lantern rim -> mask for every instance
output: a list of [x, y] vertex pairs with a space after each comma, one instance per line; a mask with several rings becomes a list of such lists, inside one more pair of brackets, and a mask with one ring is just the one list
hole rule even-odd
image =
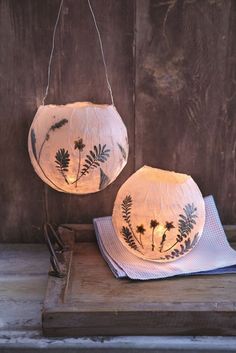
[[114, 107], [115, 109], [115, 106], [111, 104], [103, 104], [95, 103], [87, 101], [75, 101], [77, 102], [72, 102], [64, 104], [52, 104], [40, 105], [39, 108], [50, 108], [59, 107], [76, 108], [88, 108], [86, 107], [102, 108], [104, 109], [110, 107]]
[[157, 181], [161, 183], [179, 184], [183, 184], [187, 179], [192, 178], [190, 175], [173, 171], [170, 171], [145, 165], [144, 165], [133, 174], [146, 173], [147, 173], [146, 177], [151, 181]]

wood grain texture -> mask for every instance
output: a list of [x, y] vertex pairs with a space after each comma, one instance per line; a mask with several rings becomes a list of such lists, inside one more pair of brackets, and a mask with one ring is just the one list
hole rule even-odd
[[0, 244], [0, 331], [0, 337], [4, 335], [5, 330], [30, 330], [38, 329], [41, 324], [41, 310], [47, 284], [47, 274], [49, 267], [49, 256], [45, 245], [39, 244], [22, 245], [16, 244]]
[[[198, 276], [166, 279], [157, 281], [132, 281], [128, 279], [116, 280], [102, 257], [95, 242], [85, 243], [75, 243], [69, 284], [65, 293], [61, 293], [61, 285], [59, 281], [55, 282], [53, 292], [48, 289], [43, 312], [43, 331], [46, 336], [63, 336], [118, 335], [236, 335], [235, 295], [236, 285], [235, 275], [211, 276]], [[59, 289], [60, 294], [57, 298], [54, 294]]]
[[[44, 310], [49, 307], [50, 307], [64, 303], [67, 293], [68, 288], [72, 262], [73, 256], [73, 250], [75, 239], [75, 235], [74, 231], [66, 230], [66, 232], [60, 229], [59, 233], [63, 241], [67, 246], [67, 250], [60, 253], [56, 252], [56, 256], [60, 267], [60, 272], [64, 274], [64, 277], [60, 278], [53, 276], [48, 276], [48, 280], [44, 303]], [[51, 268], [50, 272], [53, 269]]]
[[[0, 82], [1, 112], [0, 144], [1, 156], [1, 208], [0, 213], [1, 227], [0, 242], [30, 242], [41, 241], [42, 236], [41, 227], [44, 220], [45, 197], [46, 197], [50, 221], [56, 223], [90, 223], [94, 216], [110, 215], [115, 196], [120, 186], [134, 170], [134, 153], [133, 146], [134, 134], [133, 77], [134, 0], [101, 0], [91, 1], [101, 33], [115, 104], [127, 127], [131, 147], [128, 164], [122, 173], [114, 183], [98, 194], [78, 197], [56, 192], [43, 184], [34, 171], [30, 163], [27, 148], [27, 134], [38, 105], [40, 105], [45, 91], [47, 78], [47, 67], [51, 48], [52, 34], [60, 2], [48, 0], [0, 0], [0, 66], [1, 78]], [[87, 1], [83, 0], [65, 0], [56, 35], [54, 56], [52, 64], [50, 90], [46, 104], [53, 103], [60, 104], [76, 101], [92, 101], [98, 103], [111, 103], [106, 84], [103, 64], [97, 35]]]
[[[1, 169], [0, 178], [1, 192], [0, 215], [1, 227], [0, 242], [42, 242], [42, 225], [45, 219], [45, 209], [49, 208], [49, 220], [54, 223], [91, 223], [93, 217], [110, 215], [117, 190], [133, 171], [144, 164], [191, 174], [199, 185], [204, 195], [214, 194], [223, 222], [229, 224], [236, 223], [236, 97], [235, 93], [236, 69], [236, 43], [234, 38], [236, 18], [236, 1], [229, 0], [91, 0], [102, 36], [109, 75], [116, 105], [128, 129], [130, 152], [128, 164], [117, 180], [99, 194], [80, 196], [61, 194], [44, 185], [35, 173], [30, 163], [27, 148], [27, 137], [29, 128], [37, 108], [40, 104], [46, 87], [48, 59], [51, 48], [52, 34], [60, 0], [0, 0], [0, 7], [0, 157]], [[86, 0], [65, 0], [56, 36], [51, 81], [47, 103], [64, 103], [80, 100], [109, 103], [110, 99], [106, 85], [100, 50], [96, 33]]]
[[135, 129], [136, 133], [135, 142], [136, 169], [145, 164], [165, 169], [191, 174], [198, 184], [204, 195], [213, 194], [216, 200], [223, 223], [232, 224], [236, 218], [236, 97], [235, 92], [236, 58], [236, 44], [235, 40], [236, 20], [236, 2], [225, 0], [200, 0], [196, 1], [182, 0], [136, 0], [136, 99], [135, 112], [136, 120]]
[[148, 353], [185, 352], [191, 353], [200, 352], [214, 352], [223, 353], [235, 351], [236, 337], [165, 337], [155, 336], [149, 337], [145, 336], [135, 337], [129, 336], [109, 337], [99, 336], [75, 338], [50, 338], [42, 336], [41, 327], [41, 313], [43, 298], [45, 294], [48, 268], [49, 264], [48, 259], [48, 251], [45, 246], [37, 244], [16, 244], [1, 244], [0, 270], [0, 351], [5, 353], [20, 352], [36, 352], [53, 353], [64, 352], [73, 353], [77, 352], [84, 353], [104, 353], [104, 351], [111, 353], [129, 352], [136, 353]]

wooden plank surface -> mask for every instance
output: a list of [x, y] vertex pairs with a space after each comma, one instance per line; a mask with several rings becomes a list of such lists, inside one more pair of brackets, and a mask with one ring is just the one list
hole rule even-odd
[[[190, 353], [201, 352], [207, 353], [212, 352], [224, 353], [229, 352], [235, 352], [236, 342], [236, 337], [213, 337], [187, 336], [183, 337], [165, 336], [141, 336], [137, 337], [129, 336], [122, 336], [116, 337], [106, 336], [99, 336], [75, 338], [53, 338], [43, 337], [40, 328], [41, 302], [42, 304], [46, 286], [48, 267], [48, 252], [45, 246], [34, 244], [35, 245], [3, 244], [0, 249], [0, 319], [1, 324], [0, 331], [0, 351], [5, 353], [20, 352], [43, 352], [47, 353], [51, 352], [86, 353], [90, 352], [97, 353], [104, 353], [104, 351], [109, 351], [109, 353], [127, 352], [140, 353], [148, 353], [186, 352]], [[27, 292], [27, 301], [25, 296]], [[4, 287], [1, 285], [5, 283]]]
[[62, 304], [57, 301], [45, 307], [43, 313], [43, 334], [50, 336], [117, 335], [236, 335], [236, 304], [235, 300], [236, 282], [236, 275], [179, 277], [157, 281], [132, 281], [128, 279], [119, 280], [115, 278], [102, 258], [96, 244], [92, 242], [88, 243], [79, 243], [75, 245], [70, 278], [67, 293]]
[[204, 195], [213, 194], [220, 212], [224, 224], [232, 224], [236, 218], [236, 100], [235, 90], [236, 60], [236, 43], [235, 39], [236, 23], [236, 2], [228, 0], [201, 0], [195, 1], [183, 0], [136, 0], [136, 72], [135, 103], [135, 165], [137, 169], [144, 164], [165, 169], [191, 174], [199, 186]]
[[[41, 102], [45, 91], [47, 79], [47, 68], [52, 41], [52, 34], [59, 6], [61, 0], [1, 0], [0, 5], [0, 70], [1, 74], [0, 87], [0, 103], [1, 107], [0, 132], [1, 195], [0, 216], [1, 225], [0, 242], [33, 242], [42, 241], [41, 227], [44, 220], [45, 197], [48, 205], [50, 221], [58, 224], [65, 223], [90, 223], [93, 217], [110, 214], [115, 196], [120, 186], [134, 170], [134, 115], [133, 98], [134, 72], [133, 68], [134, 12], [134, 0], [101, 0], [91, 1], [101, 33], [115, 104], [127, 127], [131, 147], [128, 164], [116, 181], [106, 189], [98, 194], [78, 197], [60, 193], [46, 187], [46, 193], [42, 182], [35, 173], [30, 163], [27, 148], [27, 134], [37, 108]], [[111, 103], [106, 84], [103, 64], [97, 35], [87, 1], [83, 0], [65, 0], [56, 34], [54, 55], [52, 63], [50, 88], [47, 103], [62, 104], [79, 100], [100, 103]]]
[[102, 353], [106, 352], [113, 353], [119, 353], [123, 352], [128, 353], [177, 353], [181, 352], [192, 353], [200, 352], [209, 353], [218, 353], [235, 352], [236, 341], [235, 337], [178, 337], [142, 336], [136, 337], [130, 336], [108, 337], [101, 336], [97, 337], [65, 338], [52, 338], [42, 337], [38, 331], [6, 331], [3, 336], [0, 335], [0, 350], [5, 353], [19, 352], [36, 353], [34, 352], [55, 353], [61, 352], [74, 353]]
[[49, 267], [49, 256], [45, 245], [34, 245], [36, 244], [26, 245], [12, 244], [6, 245], [0, 244], [0, 337], [5, 331], [16, 330], [31, 330], [38, 329], [41, 325], [41, 310], [47, 284], [47, 275]]
[[[62, 240], [66, 244], [67, 248], [62, 252], [59, 253], [55, 252], [59, 265], [61, 274], [65, 277], [48, 276], [48, 280], [44, 303], [44, 308], [56, 306], [59, 306], [64, 303], [66, 298], [68, 289], [69, 281], [71, 273], [71, 269], [73, 257], [73, 250], [75, 239], [75, 235], [74, 231], [64, 228], [60, 228], [59, 232]], [[51, 267], [50, 271], [53, 269]]]

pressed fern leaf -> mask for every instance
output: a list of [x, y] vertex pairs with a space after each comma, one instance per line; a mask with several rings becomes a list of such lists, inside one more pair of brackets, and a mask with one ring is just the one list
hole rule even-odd
[[196, 213], [197, 209], [194, 205], [195, 204], [188, 204], [183, 208], [184, 214], [179, 215], [180, 218], [178, 224], [179, 235], [178, 238], [180, 241], [184, 238], [185, 238], [190, 234], [194, 227], [194, 226], [196, 223], [195, 219], [198, 217]]
[[68, 150], [65, 150], [64, 148], [58, 150], [55, 156], [55, 159], [56, 167], [62, 175], [67, 183], [69, 183], [68, 182], [66, 178], [66, 174], [64, 173], [68, 172], [69, 164], [70, 160], [70, 156]]
[[35, 158], [37, 160], [36, 145], [36, 137], [34, 129], [32, 128], [30, 133], [31, 141], [32, 151]]
[[55, 163], [57, 164], [57, 168], [64, 171], [65, 172], [69, 171], [68, 170], [70, 160], [69, 156], [70, 157], [68, 150], [66, 152], [64, 148], [63, 149], [59, 149], [56, 154], [55, 157], [56, 158]]
[[[178, 235], [177, 233], [176, 242], [168, 249], [164, 251], [166, 252], [172, 248], [178, 243], [180, 243], [185, 239], [187, 238], [194, 228], [196, 221], [195, 219], [198, 217], [196, 211], [197, 213], [197, 208], [195, 207], [193, 203], [192, 204], [188, 204], [183, 208], [184, 214], [180, 214], [179, 217], [180, 217], [178, 223], [178, 233], [179, 231]], [[190, 238], [187, 239], [190, 240]]]
[[121, 152], [123, 159], [126, 160], [127, 159], [127, 155], [125, 150], [121, 144], [117, 143], [118, 146]]
[[101, 167], [100, 170], [100, 177], [99, 190], [101, 190], [105, 188], [110, 182], [110, 180], [108, 176], [106, 175], [102, 169]]
[[131, 195], [127, 195], [123, 201], [121, 205], [122, 209], [122, 213], [123, 219], [124, 219], [126, 223], [130, 224], [131, 211], [132, 205], [132, 199]]
[[124, 227], [123, 225], [121, 232], [122, 235], [125, 241], [130, 247], [131, 248], [138, 251], [138, 246], [136, 244], [131, 232], [128, 227]]
[[94, 146], [94, 150], [90, 150], [89, 154], [86, 155], [85, 162], [82, 167], [80, 178], [83, 175], [88, 174], [90, 170], [96, 168], [100, 166], [100, 164], [106, 162], [110, 155], [109, 156], [110, 149], [108, 149], [106, 148], [106, 144], [102, 146], [99, 144], [98, 146]]
[[128, 228], [132, 235], [135, 240], [143, 247], [142, 243], [136, 236], [133, 230], [131, 222], [131, 213], [132, 203], [132, 199], [131, 195], [127, 195], [124, 200], [123, 200], [121, 205], [122, 211], [122, 216], [124, 220], [127, 224], [130, 227]]
[[196, 244], [198, 240], [198, 234], [200, 233], [196, 233], [192, 241], [190, 240], [192, 239], [188, 238], [184, 241], [184, 244], [180, 244], [180, 250], [178, 249], [173, 249], [171, 253], [162, 257], [158, 259], [160, 260], [168, 260], [178, 258], [178, 257], [183, 255], [190, 251]]

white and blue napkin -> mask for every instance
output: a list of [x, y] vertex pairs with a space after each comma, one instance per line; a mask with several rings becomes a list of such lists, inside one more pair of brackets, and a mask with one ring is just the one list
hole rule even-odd
[[212, 195], [204, 198], [206, 211], [206, 219], [204, 229], [201, 237], [194, 249], [185, 256], [172, 262], [166, 263], [160, 263], [144, 260], [135, 256], [124, 247], [116, 235], [112, 223], [111, 217], [106, 217], [94, 219], [94, 225], [98, 244], [101, 252], [104, 258], [116, 278], [123, 278], [127, 277], [131, 279], [140, 280], [160, 279], [180, 275], [209, 274], [236, 273], [236, 251], [232, 249], [229, 244], [220, 220], [219, 215]]

